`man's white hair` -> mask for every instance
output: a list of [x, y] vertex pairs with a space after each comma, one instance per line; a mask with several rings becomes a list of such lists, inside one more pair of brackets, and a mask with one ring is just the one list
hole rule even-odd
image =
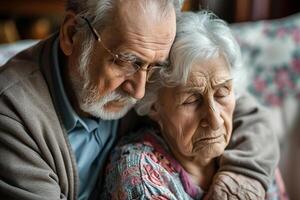
[[[92, 51], [94, 43], [94, 39], [92, 33], [88, 27], [87, 23], [80, 17], [85, 17], [89, 19], [90, 23], [100, 32], [105, 26], [110, 24], [114, 18], [112, 16], [116, 7], [119, 2], [125, 0], [67, 0], [66, 2], [65, 9], [74, 11], [77, 15], [78, 22], [76, 29], [81, 35], [81, 38], [83, 38], [81, 49], [82, 52], [80, 56], [80, 60], [84, 63], [80, 66], [79, 70], [82, 76], [87, 77], [89, 73], [87, 67], [90, 61], [90, 55]], [[168, 14], [170, 4], [174, 7], [176, 14], [180, 13], [184, 0], [139, 0], [143, 2], [146, 6], [148, 2], [156, 2], [159, 4], [159, 8], [162, 10], [162, 14]], [[87, 85], [88, 83], [84, 83]]]
[[201, 11], [197, 13], [185, 12], [177, 17], [177, 31], [175, 40], [170, 53], [170, 61], [171, 65], [168, 68], [164, 68], [159, 71], [155, 72], [152, 78], [154, 82], [147, 85], [145, 96], [135, 107], [136, 110], [139, 115], [145, 115], [149, 113], [151, 107], [157, 99], [159, 89], [164, 86], [171, 87], [182, 84], [186, 84], [190, 72], [193, 64], [196, 62], [203, 61], [219, 56], [223, 56], [227, 61], [233, 80], [234, 90], [237, 98], [241, 91], [245, 89], [245, 84], [243, 84], [243, 80], [242, 65], [240, 48], [226, 22], [216, 17], [213, 13], [206, 11]]
[[[105, 96], [98, 99], [99, 94], [98, 89], [91, 84], [90, 72], [88, 67], [90, 63], [91, 54], [95, 43], [95, 40], [86, 22], [81, 17], [87, 18], [94, 28], [96, 28], [100, 33], [106, 25], [110, 25], [110, 20], [115, 19], [113, 15], [114, 13], [114, 9], [118, 7], [118, 3], [125, 0], [67, 0], [66, 6], [66, 10], [72, 10], [77, 16], [77, 21], [76, 31], [78, 31], [79, 36], [82, 40], [80, 50], [80, 54], [77, 61], [78, 65], [78, 69], [81, 75], [81, 80], [75, 77], [71, 77], [72, 84], [75, 92], [75, 95], [78, 100], [80, 109], [96, 117], [99, 117], [103, 119], [116, 119], [122, 117], [136, 103], [136, 99], [132, 98], [127, 94], [125, 94], [120, 91], [115, 91]], [[139, 0], [143, 9], [147, 10], [148, 3], [156, 3], [161, 12], [160, 13], [163, 20], [164, 15], [168, 15], [174, 8], [176, 13], [180, 11], [182, 0]], [[115, 100], [121, 100], [127, 105], [119, 112], [106, 112], [103, 106], [110, 101]]]
[[[73, 10], [76, 14], [87, 17], [91, 19], [91, 24], [95, 26], [95, 27], [102, 28], [109, 23], [112, 19], [111, 15], [112, 15], [114, 10], [117, 6], [119, 1], [124, 1], [126, 0], [67, 0], [65, 8], [67, 10]], [[183, 5], [184, 0], [140, 0], [145, 5], [149, 2], [156, 2], [161, 6], [159, 7], [163, 10], [171, 4], [173, 5], [176, 12], [176, 14], [180, 12]], [[128, 0], [126, 1], [131, 1], [132, 0]]]

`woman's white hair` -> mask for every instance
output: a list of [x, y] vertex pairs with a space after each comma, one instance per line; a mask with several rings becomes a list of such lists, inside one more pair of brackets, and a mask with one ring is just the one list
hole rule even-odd
[[164, 86], [171, 87], [178, 85], [183, 85], [187, 82], [192, 66], [195, 62], [203, 61], [220, 56], [223, 56], [227, 61], [233, 80], [234, 90], [237, 97], [244, 88], [243, 80], [246, 80], [242, 77], [243, 73], [241, 71], [242, 68], [240, 48], [226, 22], [216, 17], [213, 13], [204, 10], [197, 13], [187, 12], [183, 12], [177, 19], [177, 29], [176, 38], [170, 53], [170, 66], [154, 73], [153, 77], [153, 82], [147, 85], [146, 90], [145, 97], [136, 105], [135, 109], [139, 115], [145, 115], [149, 113], [151, 107], [156, 100], [160, 88]]

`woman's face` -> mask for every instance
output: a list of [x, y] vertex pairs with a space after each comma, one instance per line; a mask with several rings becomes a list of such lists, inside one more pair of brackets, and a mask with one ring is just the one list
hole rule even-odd
[[190, 160], [195, 160], [211, 159], [221, 155], [230, 140], [232, 129], [232, 118], [235, 105], [235, 99], [233, 90], [232, 79], [228, 65], [223, 57], [218, 57], [202, 62], [198, 62], [193, 65], [186, 85], [173, 88], [164, 88], [160, 90], [159, 99], [153, 107], [154, 110], [152, 118], [158, 122], [161, 127], [163, 136], [168, 143], [173, 153], [177, 156]]

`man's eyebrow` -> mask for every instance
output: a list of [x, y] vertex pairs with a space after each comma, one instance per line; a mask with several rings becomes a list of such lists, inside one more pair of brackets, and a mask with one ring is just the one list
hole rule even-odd
[[169, 66], [170, 62], [169, 64], [169, 60], [164, 60], [166, 61], [158, 61], [154, 64], [157, 66]]
[[[136, 55], [132, 53], [128, 52], [125, 52], [117, 54], [123, 57], [122, 58], [130, 62], [137, 63], [141, 63], [142, 65], [146, 63], [146, 61], [145, 61]], [[169, 60], [167, 59], [163, 61], [158, 61], [154, 63], [154, 66], [168, 66], [169, 64]]]
[[128, 52], [122, 52], [117, 54], [120, 55], [122, 58], [131, 62], [137, 62], [135, 61], [139, 62], [143, 62], [143, 60], [141, 59], [136, 55], [132, 53]]

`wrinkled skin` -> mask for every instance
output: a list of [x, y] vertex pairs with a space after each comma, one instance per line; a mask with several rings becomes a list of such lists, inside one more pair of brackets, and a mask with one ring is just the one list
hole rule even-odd
[[[157, 63], [161, 63], [166, 61], [176, 33], [176, 19], [174, 7], [170, 6], [166, 8], [166, 14], [159, 14], [162, 12], [157, 3], [149, 1], [141, 3], [139, 0], [133, 0], [129, 1], [120, 1], [118, 5], [115, 9], [113, 19], [111, 23], [101, 30], [97, 30], [101, 38], [101, 43], [94, 39], [92, 48], [89, 54], [89, 63], [79, 64], [81, 55], [85, 52], [82, 48], [82, 44], [85, 38], [82, 36], [81, 31], [74, 31], [77, 23], [76, 13], [68, 10], [60, 32], [60, 47], [67, 61], [64, 70], [64, 78], [66, 90], [71, 103], [75, 110], [80, 116], [95, 117], [105, 119], [118, 119], [125, 115], [135, 102], [144, 96], [147, 74], [146, 70], [140, 70], [135, 73], [128, 76], [120, 72], [123, 67], [127, 67], [115, 61], [110, 52], [114, 54], [130, 56], [130, 62], [137, 64], [144, 68]], [[131, 97], [135, 100], [133, 103], [129, 100]], [[81, 71], [85, 71], [86, 75], [82, 75]], [[112, 94], [118, 92], [118, 96]]]
[[265, 193], [264, 189], [261, 184], [257, 181], [248, 177], [230, 172], [217, 172], [217, 167], [216, 158], [222, 155], [229, 142], [232, 131], [232, 119], [235, 106], [235, 99], [233, 89], [233, 84], [230, 69], [224, 57], [220, 56], [215, 58], [195, 63], [192, 67], [187, 83], [183, 85], [173, 88], [164, 88], [160, 90], [160, 97], [153, 107], [150, 116], [153, 119], [160, 125], [163, 136], [170, 148], [173, 154], [190, 175], [194, 183], [200, 186], [204, 190], [208, 192], [204, 199], [220, 200], [249, 199], [264, 199]]
[[218, 57], [207, 60], [196, 62], [193, 65], [186, 84], [173, 88], [163, 88], [160, 92], [160, 97], [154, 106], [155, 110], [153, 111], [152, 118], [157, 121], [161, 128], [163, 136], [172, 151], [173, 154], [191, 176], [194, 182], [205, 190], [208, 188], [216, 171], [216, 162], [215, 158], [223, 154], [224, 150], [228, 144], [231, 136], [232, 128], [232, 118], [235, 105], [235, 101], [230, 70], [224, 57]]
[[204, 198], [204, 200], [261, 200], [265, 199], [265, 191], [261, 183], [254, 179], [238, 174], [232, 172], [224, 171], [225, 172], [220, 172], [215, 175], [212, 185], [211, 185], [207, 194]]

